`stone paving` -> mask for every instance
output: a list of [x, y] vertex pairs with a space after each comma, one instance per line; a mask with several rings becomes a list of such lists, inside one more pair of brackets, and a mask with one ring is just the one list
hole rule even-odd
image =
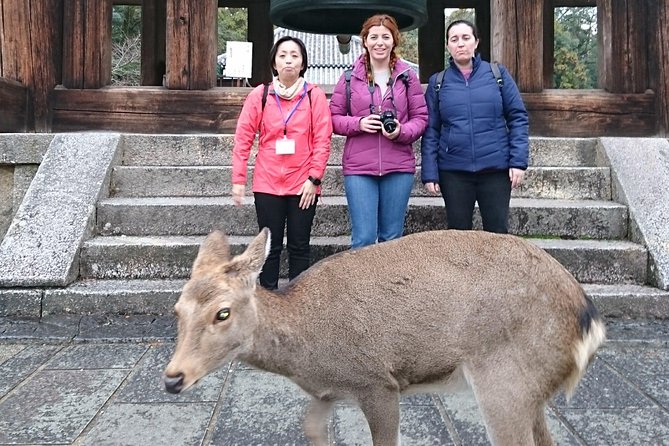
[[[38, 321], [0, 320], [0, 445], [307, 445], [300, 425], [307, 398], [290, 380], [236, 363], [230, 364], [204, 379], [194, 390], [181, 395], [171, 395], [162, 390], [161, 375], [174, 347], [175, 326], [172, 318], [132, 317], [128, 318], [60, 317]], [[557, 445], [669, 445], [669, 321], [636, 321], [614, 320], [608, 323], [609, 339], [569, 403], [558, 395], [547, 409], [550, 428]], [[431, 394], [403, 397], [401, 408], [402, 445], [489, 445], [472, 394], [465, 392], [457, 395]], [[328, 428], [332, 445], [370, 445], [371, 440], [360, 410], [350, 405], [338, 405]]]

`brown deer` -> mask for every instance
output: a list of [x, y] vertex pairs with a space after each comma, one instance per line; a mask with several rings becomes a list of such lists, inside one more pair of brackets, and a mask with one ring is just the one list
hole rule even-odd
[[226, 236], [216, 231], [206, 238], [193, 265], [192, 278], [186, 283], [175, 308], [178, 319], [178, 339], [173, 356], [164, 373], [166, 391], [180, 393], [227, 361], [238, 359], [256, 367], [286, 376], [313, 397], [305, 418], [305, 434], [316, 445], [327, 445], [327, 422], [334, 403], [341, 399], [358, 403], [367, 419], [375, 446], [399, 444], [399, 394], [439, 390], [465, 380], [474, 391], [491, 442], [497, 445], [553, 445], [545, 420], [545, 403], [561, 389], [570, 397], [599, 346], [605, 341], [605, 325], [577, 281], [556, 260], [535, 245], [518, 237], [477, 231], [439, 231], [418, 233], [358, 250], [339, 253], [318, 262], [277, 293], [255, 285], [269, 249], [269, 230], [263, 229], [242, 254], [231, 257]]

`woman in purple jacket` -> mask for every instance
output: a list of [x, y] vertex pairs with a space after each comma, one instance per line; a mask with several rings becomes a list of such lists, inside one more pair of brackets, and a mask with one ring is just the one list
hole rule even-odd
[[427, 125], [428, 115], [424, 94], [417, 75], [394, 52], [401, 38], [395, 18], [381, 13], [366, 20], [362, 28], [361, 37], [365, 51], [354, 64], [348, 81], [346, 74], [342, 75], [333, 93], [330, 103], [334, 133], [347, 136], [342, 161], [346, 194], [351, 221], [352, 249], [401, 237], [403, 233], [405, 216], [413, 184], [416, 162], [412, 145], [423, 133]]

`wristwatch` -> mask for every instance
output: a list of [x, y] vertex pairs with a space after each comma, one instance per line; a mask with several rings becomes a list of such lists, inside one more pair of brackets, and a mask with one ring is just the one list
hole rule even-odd
[[309, 176], [308, 179], [310, 181], [316, 186], [322, 185], [321, 184], [321, 179], [314, 178], [313, 176]]

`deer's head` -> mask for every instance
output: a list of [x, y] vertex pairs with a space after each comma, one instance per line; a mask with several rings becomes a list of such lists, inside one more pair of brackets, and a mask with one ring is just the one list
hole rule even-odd
[[202, 378], [250, 347], [257, 324], [255, 297], [256, 281], [269, 250], [270, 234], [268, 229], [263, 229], [242, 254], [231, 258], [227, 237], [217, 230], [208, 236], [201, 247], [193, 266], [191, 279], [186, 283], [180, 297], [175, 306], [175, 312], [178, 322], [178, 335], [175, 351], [163, 377], [166, 390], [171, 393], [178, 393], [191, 387]]

